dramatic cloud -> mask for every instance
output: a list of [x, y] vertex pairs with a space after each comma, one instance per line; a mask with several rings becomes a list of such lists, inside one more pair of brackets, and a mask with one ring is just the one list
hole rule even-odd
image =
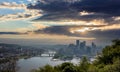
[[104, 31], [98, 30], [88, 33], [92, 35], [90, 36], [93, 36], [97, 38], [97, 39], [104, 38], [102, 39], [107, 39], [111, 40], [120, 38], [119, 34], [120, 36], [120, 29], [117, 29], [113, 30], [106, 30]]
[[111, 25], [107, 27], [106, 25], [70, 25], [72, 26], [66, 25], [67, 26], [63, 25], [65, 26], [52, 26], [41, 28], [37, 30], [33, 31], [33, 33], [38, 34], [42, 34], [57, 35], [62, 35], [74, 37], [87, 37], [102, 38], [111, 38], [111, 37], [115, 38], [119, 38], [120, 33], [119, 29], [120, 31], [120, 26], [119, 24], [117, 28], [117, 25]]
[[109, 21], [113, 19], [110, 17], [116, 16], [120, 16], [120, 1], [118, 0], [37, 0], [39, 1], [35, 4], [29, 4], [28, 7], [30, 9], [34, 9], [41, 10], [45, 13], [43, 13], [44, 15], [36, 20], [59, 20], [64, 19], [83, 20], [101, 19], [106, 19], [104, 20]]
[[27, 6], [24, 4], [18, 4], [15, 2], [10, 3], [8, 2], [4, 2], [0, 4], [0, 9], [7, 9], [5, 10], [10, 9], [14, 11], [17, 9], [18, 10], [22, 10], [23, 12], [22, 13], [20, 12], [13, 14], [15, 13], [11, 14], [3, 15], [0, 16], [0, 20], [6, 20], [4, 21], [9, 20], [17, 20], [24, 19], [22, 20], [26, 19], [30, 19], [38, 16], [41, 16], [40, 11], [41, 10], [30, 9], [32, 10], [27, 9]]
[[32, 21], [37, 21], [41, 23], [46, 23], [50, 24], [52, 23], [56, 25], [46, 27], [43, 29], [39, 29], [33, 32], [40, 34], [38, 33], [49, 34], [65, 35], [69, 36], [86, 37], [104, 38], [111, 38], [111, 37], [115, 38], [119, 38], [120, 32], [120, 1], [118, 0], [39, 0], [34, 4], [29, 4], [27, 8], [30, 9], [34, 9], [43, 11], [42, 12], [42, 16], [35, 19]]
[[42, 16], [41, 15], [38, 10], [25, 10], [25, 12], [21, 13], [12, 14], [4, 15], [0, 16], [0, 20], [2, 21], [2, 20], [6, 21], [13, 20], [25, 20], [34, 18], [38, 16]]
[[21, 19], [23, 20], [30, 19], [31, 23], [31, 27], [34, 29], [28, 30], [26, 34], [32, 34], [32, 33], [36, 35], [42, 34], [45, 36], [49, 35], [49, 36], [53, 35], [62, 36], [73, 37], [77, 37], [96, 38], [106, 38], [110, 39], [115, 38], [120, 38], [119, 36], [120, 34], [120, 0], [29, 0], [27, 1], [31, 3], [26, 6], [24, 3], [23, 5], [21, 4], [11, 3], [13, 4], [7, 3], [2, 3], [0, 6], [0, 8], [6, 8], [17, 9], [17, 8], [26, 10], [24, 11], [26, 12], [21, 13], [6, 15], [0, 16], [0, 20], [12, 20]]

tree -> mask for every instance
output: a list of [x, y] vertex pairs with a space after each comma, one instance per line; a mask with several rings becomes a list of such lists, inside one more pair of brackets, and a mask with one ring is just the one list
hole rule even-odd
[[60, 72], [77, 72], [77, 70], [76, 65], [75, 67], [72, 63], [66, 62], [64, 63], [63, 63], [60, 65], [54, 67], [55, 71]]
[[37, 72], [55, 72], [53, 67], [49, 65], [47, 65], [43, 67], [38, 69], [39, 70], [34, 71]]
[[113, 44], [111, 46], [107, 46], [103, 49], [102, 54], [99, 58], [98, 56], [98, 62], [96, 63], [101, 64], [107, 65], [108, 64], [113, 64], [114, 57], [115, 58], [120, 58], [120, 40], [113, 40]]
[[63, 72], [77, 72], [76, 68], [73, 66], [66, 66], [63, 70]]
[[79, 72], [87, 72], [90, 65], [90, 64], [87, 59], [86, 57], [83, 57], [81, 61], [80, 62], [78, 69]]

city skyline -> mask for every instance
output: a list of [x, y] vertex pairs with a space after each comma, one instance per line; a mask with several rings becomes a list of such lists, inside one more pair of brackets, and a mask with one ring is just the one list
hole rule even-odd
[[120, 10], [119, 5], [120, 7], [120, 1], [118, 0], [105, 0], [107, 1], [101, 0], [59, 0], [61, 1], [57, 0], [1, 0], [0, 3], [0, 42], [11, 43], [24, 44], [24, 41], [29, 43], [26, 44], [28, 45], [34, 43], [32, 42], [39, 44], [68, 44], [77, 39], [84, 41], [96, 42], [96, 43], [101, 45], [104, 44], [109, 44], [108, 42], [112, 41], [111, 40], [120, 38], [120, 14]]

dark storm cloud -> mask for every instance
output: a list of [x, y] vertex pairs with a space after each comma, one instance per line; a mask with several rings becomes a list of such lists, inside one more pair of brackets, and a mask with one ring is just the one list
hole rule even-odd
[[119, 11], [120, 13], [120, 7], [119, 9], [120, 5], [120, 0], [83, 0], [80, 2], [75, 2], [74, 4], [70, 5], [77, 10], [82, 11], [80, 10], [84, 10], [90, 12], [102, 13], [109, 14], [115, 16], [116, 16], [120, 15]]
[[[44, 11], [44, 15], [41, 17], [36, 20], [52, 20], [67, 19], [72, 19], [85, 20], [100, 19], [105, 19], [105, 20], [111, 17], [116, 16], [120, 16], [120, 0], [41, 0], [43, 1], [39, 1], [34, 5], [28, 5], [28, 8], [31, 9], [38, 9]], [[94, 12], [94, 14], [90, 15], [81, 16], [80, 17], [79, 12], [83, 12], [82, 11], [90, 12]]]
[[63, 27], [64, 28], [58, 27], [60, 28], [56, 27], [50, 27], [52, 28], [47, 28], [43, 30], [38, 30], [34, 32], [36, 33], [40, 33], [41, 35], [41, 33], [45, 34], [58, 35], [63, 35], [77, 37], [94, 37], [98, 39], [101, 38], [114, 39], [120, 38], [120, 29], [116, 30], [109, 30], [103, 31], [99, 30], [95, 31], [90, 31], [86, 34], [83, 34], [79, 32], [72, 33], [67, 29], [69, 28]]
[[117, 39], [120, 38], [120, 29], [114, 29], [112, 30], [107, 30], [103, 31], [99, 30], [89, 32], [89, 34], [87, 35], [92, 36], [98, 38], [98, 39], [101, 38], [113, 39]]
[[69, 27], [65, 26], [50, 26], [52, 27], [48, 27], [44, 29], [40, 30], [36, 30], [35, 33], [42, 33], [45, 34], [43, 33], [47, 34], [51, 34], [64, 35], [70, 35], [71, 33], [69, 31]]
[[34, 31], [36, 34], [43, 34], [58, 35], [63, 35], [77, 37], [88, 37], [103, 38], [108, 38], [106, 39], [113, 38], [119, 38], [120, 34], [120, 29], [113, 30], [115, 29], [108, 30], [104, 30], [104, 31], [99, 29], [97, 30], [91, 30], [86, 32], [88, 33], [84, 34], [80, 32], [73, 32], [75, 33], [70, 32], [71, 27], [72, 28], [77, 29], [81, 29], [85, 27], [89, 28], [100, 27], [104, 27], [104, 25], [96, 26], [87, 26], [81, 25], [83, 26], [55, 26], [47, 27], [41, 30], [41, 29]]
[[0, 35], [6, 34], [15, 35], [26, 34], [28, 33], [24, 33], [14, 32], [0, 32]]
[[[38, 20], [45, 21], [43, 20], [50, 21], [57, 21], [67, 19], [73, 20], [77, 20], [90, 21], [96, 19], [104, 19], [102, 18], [107, 19], [107, 18], [111, 19], [109, 15], [100, 14], [96, 14], [86, 15], [80, 16], [79, 13], [73, 12], [75, 13], [68, 12], [66, 12], [62, 14], [58, 13], [54, 13], [43, 15], [44, 16], [37, 18], [39, 19], [32, 20], [35, 21], [40, 21]], [[107, 20], [106, 19], [106, 21], [107, 21]]]
[[[69, 26], [65, 25], [67, 26], [53, 26], [47, 27], [41, 30], [42, 29], [34, 31], [36, 33], [41, 33], [50, 34], [63, 35], [73, 35], [70, 31], [71, 28], [76, 28], [89, 27], [98, 27], [98, 26], [83, 26], [85, 25], [77, 26]], [[99, 26], [99, 28], [100, 27], [102, 26]]]
[[[36, 3], [36, 5], [32, 5], [32, 4], [30, 4], [28, 5], [28, 8], [30, 8], [30, 9], [41, 9], [42, 10], [49, 13], [49, 12], [59, 12], [59, 11], [62, 12], [62, 11], [66, 11], [69, 10], [70, 3], [63, 0], [42, 0], [42, 1], [41, 0], [38, 0], [38, 2]], [[44, 2], [43, 2], [44, 1]]]
[[[115, 20], [115, 17], [119, 17], [120, 15], [120, 0], [42, 0], [38, 1], [35, 5], [29, 4], [28, 7], [30, 9], [35, 9], [42, 10], [43, 12], [43, 16], [40, 17], [35, 20], [36, 21], [50, 21], [48, 20], [52, 21], [67, 20], [67, 19], [74, 20], [82, 20], [87, 22], [88, 20], [88, 22], [96, 19], [97, 20], [102, 19], [106, 21], [104, 22], [108, 24], [108, 26], [112, 24], [119, 24], [120, 22], [120, 20]], [[74, 27], [76, 26], [50, 26], [52, 27], [48, 27], [42, 30], [40, 29], [41, 30], [36, 30], [35, 33], [41, 33], [50, 34], [65, 35], [70, 36], [87, 37], [104, 38], [119, 38], [120, 33], [120, 29], [104, 30], [105, 31], [99, 30], [88, 31], [85, 35], [84, 33], [84, 35], [78, 32], [72, 33], [68, 30], [71, 28], [75, 28], [77, 27], [82, 28], [78, 26]], [[93, 13], [92, 14], [82, 15], [79, 13], [84, 11], [89, 13]], [[86, 27], [88, 26], [83, 26]]]

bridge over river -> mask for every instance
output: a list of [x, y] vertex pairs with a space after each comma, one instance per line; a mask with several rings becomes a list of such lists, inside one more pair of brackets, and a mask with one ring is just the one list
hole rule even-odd
[[49, 51], [45, 52], [42, 54], [41, 53], [41, 57], [52, 57], [57, 53], [54, 51]]

